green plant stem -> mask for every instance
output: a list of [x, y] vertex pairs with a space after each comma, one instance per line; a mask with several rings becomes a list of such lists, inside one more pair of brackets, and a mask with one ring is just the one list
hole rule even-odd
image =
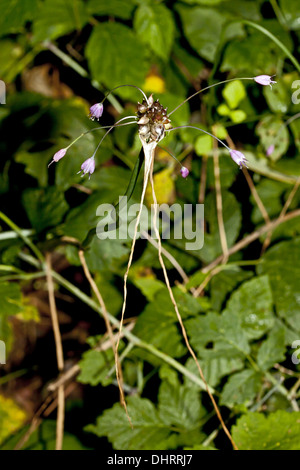
[[[5, 240], [11, 239], [15, 239], [19, 237], [19, 234], [14, 231], [6, 231], [1, 233], [0, 234], [0, 241]], [[32, 235], [35, 233], [34, 230], [28, 229], [20, 229], [20, 230], [22, 233], [22, 235], [27, 237]]]
[[[205, 383], [198, 377], [177, 361], [152, 345], [145, 342], [130, 332], [125, 328], [123, 328], [122, 332], [127, 339], [134, 345], [148, 351], [152, 354], [168, 364], [188, 378], [202, 389], [206, 391]], [[101, 307], [91, 298], [59, 274], [54, 271], [51, 272], [53, 278], [62, 286], [78, 298], [95, 311], [103, 315]], [[40, 268], [41, 266], [39, 261], [31, 256], [23, 253], [20, 253], [19, 257], [33, 266]], [[119, 328], [120, 322], [112, 315], [108, 312], [108, 317], [111, 323], [112, 324]], [[211, 393], [215, 393], [214, 388], [209, 387]]]
[[24, 233], [17, 225], [2, 212], [0, 210], [0, 219], [1, 219], [13, 230], [17, 233], [28, 246], [36, 256], [41, 262], [44, 262], [44, 258], [41, 252]]
[[293, 55], [288, 49], [278, 38], [265, 28], [262, 26], [251, 21], [247, 20], [238, 20], [238, 21], [255, 29], [259, 31], [271, 39], [285, 54], [290, 60], [298, 71], [300, 74], [300, 65], [296, 58]]

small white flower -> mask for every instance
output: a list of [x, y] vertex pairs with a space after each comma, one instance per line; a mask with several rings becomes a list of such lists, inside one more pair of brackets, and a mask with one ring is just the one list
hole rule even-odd
[[259, 84], [266, 86], [270, 85], [271, 89], [272, 88], [272, 84], [277, 83], [276, 81], [273, 81], [271, 76], [267, 75], [261, 75], [254, 77], [254, 81]]

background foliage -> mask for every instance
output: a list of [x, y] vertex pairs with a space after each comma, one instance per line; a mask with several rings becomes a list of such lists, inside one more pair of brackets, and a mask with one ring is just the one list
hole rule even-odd
[[[282, 128], [282, 123], [300, 111], [300, 106], [291, 101], [292, 83], [300, 77], [296, 58], [299, 51], [299, 3], [295, 0], [182, 0], [178, 1], [116, 0], [0, 0], [0, 77], [7, 85], [7, 104], [0, 106], [1, 158], [0, 191], [1, 206], [0, 265], [0, 339], [7, 343], [7, 365], [0, 368], [0, 441], [3, 449], [10, 449], [22, 442], [23, 448], [50, 449], [55, 447], [56, 398], [46, 387], [57, 375], [44, 265], [36, 257], [51, 251], [66, 369], [80, 365], [79, 375], [67, 383], [64, 448], [167, 449], [227, 449], [230, 443], [222, 432], [183, 340], [163, 279], [155, 247], [140, 239], [130, 276], [127, 316], [132, 329], [120, 345], [129, 413], [135, 426], [132, 431], [118, 399], [112, 350], [99, 347], [107, 338], [99, 307], [84, 277], [73, 238], [81, 242], [97, 222], [96, 209], [100, 203], [113, 203], [124, 193], [140, 149], [135, 126], [117, 129], [107, 137], [97, 156], [96, 170], [90, 181], [76, 174], [82, 162], [91, 155], [103, 131], [88, 134], [70, 149], [65, 159], [47, 169], [54, 152], [67, 145], [81, 133], [96, 126], [87, 119], [89, 105], [101, 100], [108, 89], [126, 83], [137, 85], [147, 93], [153, 92], [170, 111], [194, 91], [219, 80], [274, 73], [278, 83], [272, 89], [241, 80], [214, 88], [180, 108], [172, 117], [173, 125], [199, 124], [245, 152], [254, 184], [267, 214], [261, 212], [245, 178], [226, 152], [219, 153], [224, 225], [231, 258], [217, 270], [213, 261], [222, 255], [217, 214], [212, 140], [189, 129], [173, 134], [163, 142], [191, 171], [187, 180], [181, 179], [178, 166], [162, 149], [156, 153], [155, 180], [159, 202], [204, 203], [206, 228], [204, 248], [197, 251], [185, 251], [184, 240], [171, 239], [163, 243], [189, 277], [184, 282], [170, 261], [166, 261], [175, 294], [190, 340], [239, 449], [300, 449], [299, 405], [300, 369], [291, 360], [293, 340], [300, 339], [299, 286], [300, 229], [297, 184], [300, 174], [299, 119]], [[86, 253], [87, 262], [112, 317], [118, 318], [122, 303], [122, 283], [131, 241], [93, 239]], [[136, 90], [121, 88], [107, 101], [101, 123], [106, 125], [134, 112], [139, 95]], [[269, 219], [277, 220], [294, 187], [294, 197], [289, 203], [290, 218], [273, 227], [270, 246], [262, 254], [261, 250], [269, 231], [264, 229]], [[34, 433], [27, 433], [33, 417], [45, 399], [48, 404]], [[138, 182], [131, 202], [139, 201], [142, 181]], [[194, 297], [192, 291], [204, 282], [201, 296]], [[235, 245], [252, 233], [254, 242]], [[275, 151], [267, 158], [266, 150], [275, 143]]]

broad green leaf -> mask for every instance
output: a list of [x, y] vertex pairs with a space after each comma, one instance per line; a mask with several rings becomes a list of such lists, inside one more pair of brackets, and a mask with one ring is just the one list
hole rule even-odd
[[246, 369], [242, 371], [237, 373], [236, 373], [230, 377], [225, 386], [222, 392], [221, 397], [221, 404], [227, 406], [231, 408], [235, 405], [242, 405], [249, 406], [253, 401], [259, 390], [261, 386], [261, 376], [255, 371]]
[[32, 20], [35, 16], [38, 3], [38, 0], [1, 0], [0, 7], [1, 7], [0, 28], [0, 35], [3, 36], [9, 33], [15, 33], [21, 30], [23, 26], [27, 20]]
[[277, 314], [282, 318], [293, 328], [300, 332], [300, 320], [299, 316], [300, 296], [300, 289], [299, 285], [300, 273], [300, 269], [297, 260], [300, 259], [300, 237], [296, 239], [279, 243], [269, 249], [265, 254], [263, 258], [263, 262], [257, 268], [258, 274], [268, 274], [272, 291]]
[[15, 158], [16, 162], [20, 163], [25, 165], [25, 172], [38, 180], [39, 185], [43, 187], [47, 186], [48, 180], [49, 175], [47, 166], [53, 157], [53, 152], [51, 148], [47, 150], [42, 152], [34, 152], [20, 151], [16, 154]]
[[143, 4], [139, 6], [135, 13], [134, 22], [134, 27], [140, 40], [150, 46], [154, 53], [165, 60], [169, 57], [174, 37], [175, 27], [173, 17], [170, 10], [162, 4], [151, 3], [149, 4]]
[[175, 382], [171, 382], [165, 379], [160, 386], [158, 395], [159, 405], [158, 407], [160, 416], [164, 423], [171, 426], [175, 426], [181, 429], [191, 430], [199, 427], [201, 418], [205, 412], [201, 407], [199, 388], [197, 389], [180, 384], [178, 377]]
[[177, 439], [178, 446], [197, 444], [205, 439], [205, 435], [200, 432], [201, 420], [206, 414], [206, 410], [201, 406], [199, 388], [180, 384], [176, 373], [176, 379], [174, 376], [171, 381], [164, 379], [159, 389], [158, 399], [159, 401], [158, 408], [159, 414], [164, 423], [176, 429], [180, 433]]
[[122, 0], [89, 0], [87, 6], [88, 12], [93, 15], [106, 16], [111, 16], [118, 17], [124, 19], [130, 19], [132, 15], [133, 11], [135, 7], [135, 0], [126, 0], [126, 3]]
[[212, 142], [212, 137], [207, 135], [202, 135], [197, 138], [195, 142], [195, 152], [200, 156], [206, 155], [211, 153], [213, 147]]
[[108, 239], [102, 240], [95, 236], [90, 246], [85, 255], [88, 266], [91, 271], [103, 271], [107, 270], [112, 269], [112, 265], [114, 261], [126, 261], [129, 253], [129, 249], [123, 245], [122, 240], [112, 240]]
[[263, 370], [267, 370], [273, 366], [277, 362], [282, 362], [285, 358], [285, 332], [283, 328], [281, 329], [276, 328], [275, 331], [272, 329], [269, 334], [267, 339], [262, 343], [258, 351], [257, 358], [257, 363], [259, 367]]
[[[261, 74], [267, 74], [271, 75], [276, 73], [276, 66], [277, 62], [284, 54], [281, 49], [263, 34], [254, 29], [249, 28], [249, 34], [245, 37], [241, 37], [231, 40], [226, 47], [221, 68], [222, 71], [229, 71], [234, 75], [238, 73], [242, 73], [249, 77]], [[273, 20], [264, 20], [260, 24], [272, 33], [291, 50], [292, 46], [291, 38], [287, 32], [283, 30], [281, 26], [277, 21]]]
[[247, 337], [241, 325], [241, 319], [237, 312], [232, 312], [227, 310], [221, 315], [211, 312], [186, 321], [185, 323], [190, 339], [191, 343], [198, 353], [201, 358], [242, 358], [247, 354], [249, 354], [250, 350]]
[[60, 36], [62, 36], [74, 30], [80, 31], [87, 22], [89, 18], [85, 4], [82, 0], [64, 0], [63, 2], [59, 0], [45, 0], [40, 6], [37, 12], [33, 26], [34, 41], [38, 42], [49, 39], [54, 39]]
[[130, 28], [119, 23], [104, 23], [95, 27], [88, 41], [85, 52], [93, 78], [98, 81], [102, 82], [107, 86], [111, 88], [126, 83], [138, 85], [142, 85], [147, 71], [147, 66], [145, 60], [145, 53], [144, 48]]
[[231, 313], [239, 316], [243, 330], [249, 339], [256, 339], [260, 337], [272, 327], [274, 323], [273, 306], [273, 302], [272, 293], [268, 276], [260, 276], [245, 282], [233, 293], [227, 303], [225, 312], [230, 316]]
[[54, 227], [60, 223], [64, 215], [68, 209], [68, 205], [65, 200], [64, 195], [61, 191], [58, 191], [56, 187], [52, 186], [44, 189], [28, 189], [24, 191], [22, 198], [27, 215], [33, 227], [39, 232], [48, 227]]
[[228, 104], [231, 109], [236, 109], [239, 104], [246, 96], [246, 93], [245, 88], [243, 84], [240, 80], [236, 80], [238, 81], [231, 82], [225, 85], [224, 89], [223, 89], [222, 93]]
[[77, 378], [79, 382], [90, 385], [95, 386], [100, 383], [105, 386], [111, 383], [112, 377], [107, 377], [108, 372], [114, 365], [114, 355], [111, 349], [109, 351], [104, 351], [90, 350], [84, 353], [81, 360], [79, 364], [81, 371]]
[[283, 82], [282, 84], [280, 81], [271, 88], [266, 86], [263, 91], [267, 101], [270, 108], [274, 113], [280, 113], [285, 114], [288, 110], [290, 103], [290, 90]]
[[[205, 378], [208, 384], [212, 387], [216, 387], [220, 382], [222, 378], [239, 370], [243, 369], [244, 365], [244, 360], [239, 357], [227, 357], [227, 352], [225, 348], [224, 353], [225, 357], [221, 357], [221, 349], [216, 355], [214, 350], [212, 350], [212, 354], [206, 356], [200, 359], [200, 364]], [[194, 360], [190, 357], [186, 363], [186, 367], [192, 372], [196, 375], [200, 374]], [[187, 379], [185, 379], [185, 383], [190, 387], [199, 387]]]
[[134, 282], [134, 283], [140, 290], [147, 299], [147, 300], [151, 302], [154, 301], [155, 296], [158, 291], [165, 288], [165, 286], [163, 282], [157, 279], [152, 278], [148, 277], [138, 277], [132, 281]]
[[[0, 75], [2, 80], [11, 82], [19, 72], [19, 66], [20, 60], [24, 53], [24, 48], [22, 42], [18, 43], [9, 39], [1, 39], [0, 60]], [[2, 27], [0, 31], [2, 32]], [[0, 25], [2, 20], [1, 18]]]
[[192, 47], [197, 51], [200, 56], [213, 63], [218, 45], [221, 37], [222, 29], [226, 21], [226, 17], [220, 12], [211, 8], [195, 7], [191, 8], [178, 4], [176, 8], [180, 15], [186, 37], [189, 41]]
[[[138, 317], [134, 332], [137, 336], [145, 341], [150, 343], [173, 357], [181, 357], [185, 352], [185, 348], [183, 345], [181, 332], [178, 328], [178, 320], [172, 303], [166, 288], [158, 291], [154, 298], [154, 302], [148, 303], [144, 310]], [[180, 313], [183, 318], [188, 316], [197, 315], [202, 309], [201, 303], [188, 294], [180, 291], [179, 289], [174, 289], [174, 294]], [[154, 356], [139, 350], [139, 358], [141, 355], [151, 362], [155, 364], [161, 363]], [[159, 328], [156, 327], [159, 323]]]
[[117, 402], [112, 408], [105, 411], [102, 416], [98, 417], [96, 425], [88, 425], [84, 430], [95, 433], [98, 437], [106, 436], [112, 444], [114, 449], [123, 450], [160, 450], [169, 449], [169, 444], [168, 439], [171, 433], [170, 426], [164, 423], [151, 401], [137, 396], [129, 396], [127, 402], [128, 412], [133, 424], [133, 430], [130, 426], [123, 407]]
[[237, 424], [232, 429], [232, 436], [237, 445], [240, 450], [300, 450], [300, 416], [299, 412], [288, 412], [279, 410], [266, 416], [256, 412], [247, 414], [238, 419]]

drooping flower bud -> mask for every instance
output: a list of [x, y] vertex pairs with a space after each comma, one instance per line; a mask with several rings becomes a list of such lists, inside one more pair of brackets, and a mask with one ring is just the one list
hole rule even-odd
[[102, 103], [97, 103], [90, 107], [90, 112], [89, 116], [91, 120], [99, 120], [99, 119], [102, 115], [103, 114], [103, 110], [104, 108]]
[[257, 83], [265, 86], [270, 85], [271, 89], [272, 88], [272, 84], [277, 83], [276, 81], [273, 81], [271, 76], [267, 75], [261, 75], [254, 77], [254, 81]]
[[269, 156], [274, 152], [275, 148], [275, 147], [273, 144], [271, 145], [267, 148], [266, 155]]
[[234, 162], [239, 166], [241, 170], [243, 166], [247, 168], [247, 161], [243, 153], [239, 151], [235, 150], [231, 150], [230, 153], [230, 155]]
[[181, 174], [183, 178], [185, 178], [189, 175], [189, 171], [186, 167], [182, 167], [180, 171]]
[[54, 155], [52, 161], [49, 163], [48, 168], [52, 163], [57, 162], [64, 157], [67, 151], [67, 150], [68, 149], [65, 148], [61, 149], [57, 152]]
[[91, 175], [95, 170], [95, 161], [94, 157], [92, 157], [86, 160], [85, 160], [81, 166], [81, 170], [76, 174], [78, 174], [82, 172], [82, 177], [88, 173], [89, 173], [89, 180]]

